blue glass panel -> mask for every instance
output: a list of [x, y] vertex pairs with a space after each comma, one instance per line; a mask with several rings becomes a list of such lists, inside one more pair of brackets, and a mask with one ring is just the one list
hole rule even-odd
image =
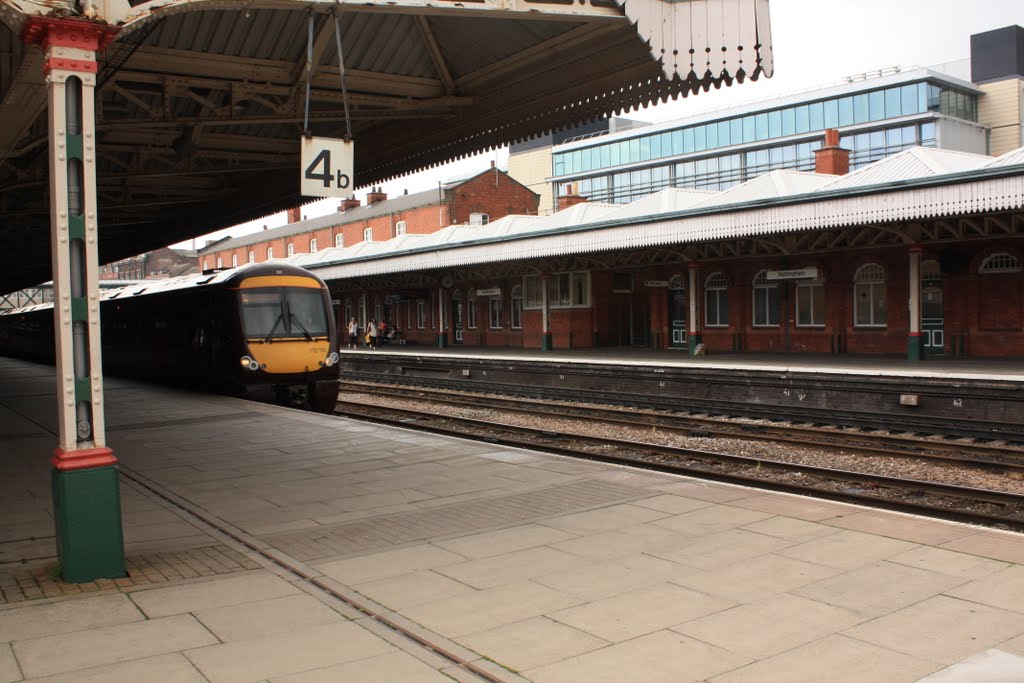
[[696, 126], [693, 128], [694, 138], [694, 151], [702, 151], [706, 149], [706, 126]]
[[917, 93], [917, 85], [906, 85], [899, 88], [900, 105], [901, 115], [909, 115], [919, 113]]
[[901, 88], [896, 87], [884, 90], [885, 106], [885, 118], [891, 118], [902, 116], [901, 92]]
[[755, 141], [755, 129], [754, 116], [750, 115], [742, 118], [743, 130], [743, 142], [746, 143]]
[[782, 114], [780, 110], [775, 110], [768, 113], [768, 137], [775, 138], [782, 136]]
[[916, 144], [916, 126], [905, 126], [900, 129], [901, 133], [901, 141], [904, 146], [912, 146]]
[[718, 134], [718, 125], [713, 123], [705, 126], [707, 141], [707, 149], [715, 149], [719, 147]]
[[683, 130], [676, 130], [672, 132], [672, 154], [677, 155], [682, 154], [684, 149], [683, 142]]
[[756, 140], [764, 140], [768, 139], [768, 117], [767, 113], [755, 114], [755, 136]]
[[772, 168], [777, 168], [781, 165], [783, 158], [782, 149], [779, 147], [774, 147], [769, 150], [769, 162]]
[[839, 126], [847, 126], [852, 125], [854, 121], [853, 108], [853, 97], [843, 97], [838, 101], [839, 115]]
[[883, 120], [886, 114], [885, 109], [885, 99], [884, 92], [880, 90], [869, 93], [869, 117], [871, 121], [876, 121]]
[[684, 153], [690, 153], [694, 151], [694, 135], [693, 128], [688, 128], [683, 131], [683, 149]]
[[782, 148], [781, 147], [783, 162], [787, 167], [795, 164], [796, 158], [796, 147], [792, 145], [788, 145]]
[[557, 176], [565, 173], [565, 168], [564, 155], [559, 154], [554, 156], [553, 163], [553, 175]]
[[835, 99], [823, 102], [824, 114], [824, 128], [835, 128], [839, 126], [839, 101]]
[[627, 141], [627, 155], [628, 163], [635, 163], [640, 160], [640, 141], [635, 138]]
[[936, 86], [929, 84], [927, 86], [927, 111], [938, 112], [940, 108], [940, 89]]
[[854, 103], [854, 123], [864, 123], [869, 121], [869, 115], [870, 117], [868, 94], [858, 94], [853, 97]]
[[935, 136], [935, 124], [930, 122], [921, 125], [920, 144], [923, 146], [927, 146], [931, 147], [935, 146], [936, 141]]
[[799, 134], [808, 132], [810, 130], [809, 109], [805, 104], [804, 106], [800, 106], [795, 109], [796, 127], [796, 132]]
[[657, 159], [663, 157], [662, 146], [662, 139], [660, 135], [654, 135], [650, 141], [650, 152], [651, 158]]
[[824, 121], [823, 106], [821, 102], [809, 104], [809, 127], [810, 131], [818, 131], [824, 129]]
[[730, 130], [730, 123], [724, 121], [717, 124], [718, 145], [721, 147], [727, 147], [731, 145]]
[[796, 126], [796, 113], [794, 108], [788, 108], [781, 111], [782, 125], [782, 135], [787, 136], [795, 134]]
[[611, 146], [607, 145], [600, 146], [601, 168], [608, 168], [611, 164]]
[[731, 144], [736, 145], [744, 143], [743, 119], [739, 118], [735, 118], [729, 122], [730, 130], [730, 136]]
[[620, 146], [616, 143], [612, 143], [608, 145], [610, 154], [610, 164], [615, 167], [621, 163], [620, 150]]
[[902, 128], [894, 128], [885, 130], [886, 143], [886, 147], [889, 148], [889, 153], [892, 153], [902, 146]]
[[647, 136], [633, 140], [639, 145], [639, 159], [642, 161], [647, 161], [651, 159], [651, 138], [648, 136]]
[[968, 101], [968, 111], [967, 116], [968, 120], [976, 122], [978, 121], [978, 99], [976, 95], [970, 94], [967, 95]]

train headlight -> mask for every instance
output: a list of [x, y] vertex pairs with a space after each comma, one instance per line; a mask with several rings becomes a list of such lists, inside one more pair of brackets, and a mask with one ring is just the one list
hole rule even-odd
[[245, 368], [251, 371], [255, 371], [259, 369], [259, 363], [250, 357], [248, 356], [243, 356], [240, 360], [240, 364], [242, 368]]
[[328, 367], [331, 367], [336, 364], [339, 360], [339, 356], [337, 352], [332, 352], [323, 363]]

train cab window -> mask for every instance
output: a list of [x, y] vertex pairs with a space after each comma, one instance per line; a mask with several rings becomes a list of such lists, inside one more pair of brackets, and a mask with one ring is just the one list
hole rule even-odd
[[300, 337], [323, 337], [328, 335], [326, 308], [321, 290], [317, 288], [287, 287], [272, 287], [241, 290], [242, 315], [246, 338], [267, 340]]

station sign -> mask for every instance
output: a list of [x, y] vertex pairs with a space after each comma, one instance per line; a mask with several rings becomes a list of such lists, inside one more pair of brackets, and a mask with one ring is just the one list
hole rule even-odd
[[766, 273], [766, 280], [771, 281], [797, 280], [806, 279], [816, 279], [820, 276], [817, 267], [806, 267], [799, 269], [777, 270], [768, 270]]
[[648, 288], [667, 288], [669, 285], [669, 281], [661, 280], [646, 280], [643, 285]]
[[301, 137], [300, 142], [301, 149], [300, 160], [300, 192], [303, 196], [349, 198], [354, 197], [354, 163], [353, 142], [340, 139], [317, 137]]
[[492, 288], [490, 289], [480, 289], [476, 290], [476, 295], [479, 297], [501, 297], [501, 288]]

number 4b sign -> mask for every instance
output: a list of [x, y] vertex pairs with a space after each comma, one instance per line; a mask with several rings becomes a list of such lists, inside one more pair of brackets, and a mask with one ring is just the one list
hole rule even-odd
[[301, 159], [300, 192], [304, 196], [351, 198], [353, 194], [353, 143], [340, 139], [316, 137], [308, 138], [301, 138]]

